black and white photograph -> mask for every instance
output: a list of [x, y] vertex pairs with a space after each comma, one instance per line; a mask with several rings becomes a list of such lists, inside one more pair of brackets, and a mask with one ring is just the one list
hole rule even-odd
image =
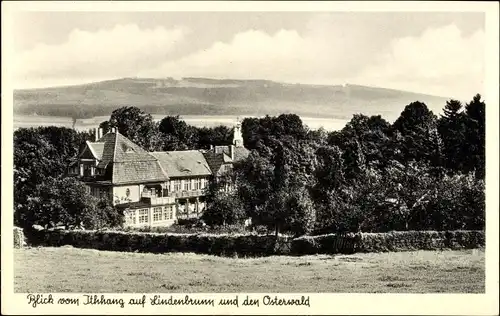
[[[137, 10], [118, 1], [100, 10], [102, 2], [80, 7], [29, 5], [9, 10], [8, 23], [2, 18], [2, 72], [8, 71], [8, 88], [2, 87], [2, 151], [9, 149], [8, 160], [2, 159], [2, 248], [10, 251], [9, 287], [30, 314], [61, 307], [73, 315], [91, 307], [95, 313], [213, 313], [312, 313], [321, 300], [321, 313], [337, 311], [315, 294], [366, 294], [375, 305], [379, 294], [471, 294], [476, 303], [458, 313], [498, 314], [498, 279], [498, 162], [498, 57], [498, 38], [487, 37], [493, 21], [485, 8], [498, 12], [498, 3], [459, 7], [442, 3], [439, 10], [403, 10], [403, 3], [390, 9], [354, 10], [286, 9], [283, 3], [272, 10], [262, 2], [249, 11], [218, 2], [219, 11], [195, 2], [162, 10], [161, 3], [136, 4]], [[9, 42], [3, 42], [4, 26], [9, 27]], [[417, 297], [404, 309], [420, 307]], [[217, 298], [199, 293], [218, 293]], [[5, 105], [7, 93], [12, 106]], [[8, 63], [3, 57], [8, 46]]]

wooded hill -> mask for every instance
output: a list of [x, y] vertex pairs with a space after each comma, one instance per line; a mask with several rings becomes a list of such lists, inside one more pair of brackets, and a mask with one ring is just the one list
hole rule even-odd
[[379, 114], [389, 120], [395, 120], [407, 104], [417, 100], [424, 103], [435, 113], [440, 112], [448, 98], [395, 90], [348, 84], [344, 85], [329, 85], [288, 84], [264, 80], [223, 80], [202, 78], [164, 79], [140, 78], [125, 78], [78, 85], [36, 89], [14, 90], [14, 113], [26, 115], [42, 115], [81, 118], [108, 115], [115, 109], [124, 106], [134, 106], [151, 114], [178, 115], [240, 115], [257, 116], [290, 113], [308, 117], [326, 117], [342, 119], [350, 119], [354, 113], [362, 113], [369, 115]]

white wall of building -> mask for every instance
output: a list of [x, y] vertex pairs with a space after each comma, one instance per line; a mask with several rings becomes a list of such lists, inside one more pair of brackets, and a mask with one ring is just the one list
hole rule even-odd
[[[113, 203], [117, 205], [116, 201], [119, 200], [119, 204], [123, 203], [132, 202], [136, 202], [140, 200], [141, 194], [142, 185], [136, 184], [138, 185], [131, 185], [117, 186], [113, 187]], [[127, 198], [127, 190], [129, 190], [129, 194]]]

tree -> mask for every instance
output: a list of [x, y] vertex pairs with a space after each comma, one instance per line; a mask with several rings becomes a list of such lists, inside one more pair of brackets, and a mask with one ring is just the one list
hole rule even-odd
[[430, 202], [437, 197], [438, 193], [436, 183], [439, 178], [435, 177], [431, 169], [424, 162], [413, 162], [403, 165], [398, 162], [394, 161], [390, 167], [386, 169], [386, 174], [383, 179], [384, 195], [389, 203], [387, 206], [388, 211], [391, 212], [391, 221], [395, 230], [420, 230], [418, 216], [421, 210], [427, 208]]
[[318, 128], [320, 129], [312, 130], [308, 130], [307, 135], [307, 139], [313, 144], [317, 146], [322, 146], [327, 144], [328, 136], [328, 132], [322, 127]]
[[95, 207], [88, 208], [88, 212], [84, 212], [82, 222], [84, 227], [90, 229], [98, 229], [111, 228], [122, 227], [124, 223], [124, 214], [120, 209], [113, 206], [109, 198], [104, 197], [96, 201]]
[[417, 101], [413, 102], [406, 106], [404, 110], [392, 126], [395, 135], [399, 135], [401, 139], [398, 143], [398, 151], [401, 153], [400, 162], [405, 164], [411, 161], [416, 161], [425, 162], [435, 166], [441, 166], [443, 158], [442, 155], [442, 141], [437, 130], [437, 117], [429, 110], [425, 104]]
[[361, 114], [355, 114], [351, 120], [341, 131], [335, 131], [329, 134], [328, 139], [328, 144], [339, 147], [343, 153], [343, 157], [346, 170], [345, 170], [347, 178], [354, 178], [360, 171], [365, 166], [369, 164], [382, 168], [386, 165], [389, 160], [393, 157], [394, 153], [390, 146], [390, 124], [380, 116], [373, 116], [369, 117]]
[[235, 191], [227, 191], [219, 190], [212, 195], [209, 202], [207, 200], [207, 206], [202, 215], [202, 220], [210, 226], [241, 224], [244, 220], [246, 218], [244, 209], [238, 195]]
[[414, 217], [415, 222], [414, 227], [419, 229], [446, 230], [481, 230], [485, 228], [485, 202], [484, 181], [475, 177], [473, 173], [465, 175], [464, 174], [446, 175], [435, 182], [436, 190], [437, 194], [430, 199], [426, 207], [418, 208]]
[[439, 120], [438, 125], [438, 129], [440, 136], [443, 141], [443, 152], [445, 164], [445, 167], [453, 171], [463, 171], [466, 157], [466, 133], [467, 129], [466, 122], [466, 115], [462, 111], [463, 107], [460, 101], [454, 100], [447, 101], [447, 103], [443, 111], [444, 113]]
[[204, 149], [208, 149], [212, 145], [231, 145], [233, 142], [233, 129], [222, 125], [211, 128], [207, 127], [197, 128], [197, 137], [198, 143], [196, 144], [196, 148]]
[[465, 172], [476, 172], [478, 177], [479, 178], [483, 179], [485, 174], [485, 104], [481, 99], [481, 95], [477, 94], [472, 101], [467, 104], [465, 108], [466, 118], [466, 144], [467, 148], [466, 153], [467, 160], [465, 163]]
[[19, 221], [22, 227], [28, 228], [35, 224], [43, 226], [48, 228], [60, 225], [67, 227], [78, 227], [82, 226], [88, 229], [92, 229], [121, 226], [123, 222], [123, 215], [106, 200], [99, 200], [88, 193], [86, 186], [74, 178], [66, 178], [62, 177], [58, 178], [49, 177], [43, 182], [36, 186], [36, 194], [28, 198], [27, 206], [19, 213]]
[[[135, 143], [148, 151], [161, 150], [161, 137], [158, 131], [158, 125], [153, 120], [152, 116], [148, 114], [136, 107], [125, 106], [117, 109], [112, 112], [109, 122], [109, 127], [116, 127], [120, 133], [131, 140]], [[105, 127], [106, 123], [101, 123]]]
[[49, 177], [58, 177], [66, 174], [68, 165], [77, 155], [82, 144], [91, 138], [91, 134], [84, 132], [77, 132], [69, 128], [49, 126], [51, 127], [27, 128], [20, 128], [14, 132], [14, 184], [15, 222], [19, 224], [19, 212], [24, 212], [30, 198], [37, 196], [37, 185], [41, 184]]
[[111, 129], [110, 122], [108, 121], [104, 121], [99, 124], [98, 128], [102, 128], [103, 135], [104, 135], [111, 131]]
[[18, 129], [14, 135], [14, 217], [16, 225], [21, 225], [23, 222], [22, 212], [26, 212], [31, 197], [37, 194], [37, 185], [44, 182], [46, 178], [58, 172], [63, 172], [63, 164], [56, 160], [57, 153], [54, 147], [45, 139], [37, 134], [34, 129]]
[[273, 151], [279, 144], [283, 138], [290, 138], [296, 140], [305, 140], [308, 135], [308, 131], [301, 121], [300, 117], [294, 114], [284, 114], [274, 117], [266, 116], [262, 118], [245, 118], [242, 122], [242, 135], [244, 142], [246, 148], [257, 150], [262, 156], [271, 157]]
[[277, 235], [281, 232], [289, 232], [300, 235], [311, 231], [315, 216], [315, 211], [310, 193], [311, 189], [314, 185], [314, 172], [316, 161], [313, 148], [306, 141], [297, 141], [290, 136], [275, 144], [272, 157], [262, 156], [257, 151], [253, 151], [245, 162], [237, 169], [239, 173], [238, 180], [238, 191], [247, 209], [247, 213], [252, 219], [252, 223], [265, 226]]
[[243, 203], [237, 191], [236, 182], [237, 175], [233, 173], [226, 173], [212, 178], [206, 190], [206, 207], [203, 213], [202, 218], [204, 222], [211, 226], [226, 225], [241, 224], [247, 216]]
[[179, 116], [167, 116], [161, 120], [158, 128], [163, 138], [163, 150], [184, 150], [197, 148], [198, 140], [198, 132], [195, 127], [188, 125], [185, 121], [181, 120]]
[[246, 213], [253, 218], [259, 218], [266, 215], [264, 209], [270, 193], [272, 189], [271, 185], [274, 167], [268, 159], [259, 155], [256, 150], [250, 152], [249, 156], [243, 161], [234, 165], [234, 173], [237, 178], [237, 191], [242, 202]]

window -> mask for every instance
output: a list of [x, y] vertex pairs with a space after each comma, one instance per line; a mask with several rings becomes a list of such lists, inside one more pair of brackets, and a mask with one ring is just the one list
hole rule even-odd
[[173, 210], [174, 206], [170, 205], [171, 206], [165, 206], [163, 216], [164, 220], [168, 220], [173, 219]]
[[203, 179], [199, 178], [195, 180], [194, 189], [197, 190], [201, 190], [202, 188], [202, 180]]
[[139, 211], [139, 223], [148, 223], [149, 220], [148, 215], [148, 209], [142, 209], [140, 210]]
[[153, 213], [153, 221], [161, 221], [163, 220], [162, 213], [162, 207], [156, 207], [158, 208], [154, 208]]
[[128, 210], [127, 212], [126, 210], [125, 220], [127, 224], [136, 224], [136, 211], [134, 210]]
[[200, 180], [201, 182], [201, 187], [199, 188], [204, 189], [206, 186], [206, 179], [202, 179]]
[[190, 191], [191, 189], [191, 180], [185, 180], [184, 183], [184, 191]]
[[181, 191], [181, 180], [174, 180], [174, 191], [176, 192]]

